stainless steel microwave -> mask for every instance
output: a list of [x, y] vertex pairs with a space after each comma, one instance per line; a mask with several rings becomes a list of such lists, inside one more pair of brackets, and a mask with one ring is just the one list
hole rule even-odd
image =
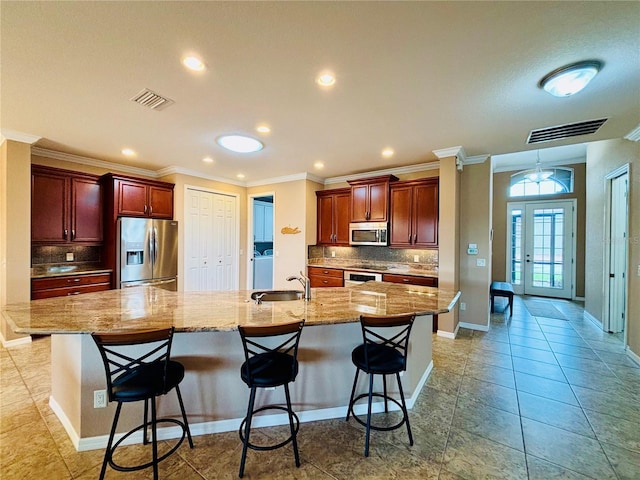
[[359, 222], [355, 223], [350, 223], [349, 232], [349, 241], [350, 245], [362, 245], [387, 246], [388, 242], [388, 224], [385, 222]]

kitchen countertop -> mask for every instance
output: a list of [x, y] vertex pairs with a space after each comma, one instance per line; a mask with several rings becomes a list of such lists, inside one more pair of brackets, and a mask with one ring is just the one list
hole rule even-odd
[[438, 278], [438, 268], [431, 265], [386, 263], [384, 264], [378, 263], [368, 263], [357, 260], [339, 259], [341, 260], [327, 259], [310, 259], [306, 266], [314, 267], [331, 268], [354, 271], [365, 271], [386, 274], [384, 273]]
[[451, 310], [461, 293], [445, 289], [380, 282], [368, 282], [352, 287], [313, 288], [311, 301], [302, 300], [256, 303], [250, 300], [250, 291], [172, 292], [149, 286], [112, 290], [69, 297], [60, 297], [13, 304], [3, 308], [2, 314], [16, 333], [35, 334], [63, 334], [162, 328], [172, 326], [179, 332], [216, 331], [236, 330], [238, 325], [267, 325], [306, 318], [306, 325], [318, 325], [357, 322], [361, 314], [398, 314], [410, 312], [423, 315], [441, 314]]
[[79, 264], [43, 265], [38, 265], [31, 268], [31, 279], [42, 278], [48, 278], [75, 275], [82, 275], [106, 273], [112, 273], [112, 269], [106, 269], [94, 263]]

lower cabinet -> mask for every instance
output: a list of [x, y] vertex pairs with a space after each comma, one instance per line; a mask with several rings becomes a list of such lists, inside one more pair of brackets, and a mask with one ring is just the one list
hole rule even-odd
[[438, 278], [434, 277], [427, 277], [406, 275], [396, 274], [383, 274], [383, 282], [399, 283], [424, 286], [434, 287], [438, 287]]
[[93, 274], [77, 275], [31, 279], [31, 299], [33, 300], [63, 296], [68, 296], [86, 293], [109, 290], [111, 287], [111, 273]]
[[310, 285], [312, 288], [321, 287], [344, 287], [343, 273], [343, 269], [336, 269], [316, 267], [308, 267], [307, 272], [310, 281]]

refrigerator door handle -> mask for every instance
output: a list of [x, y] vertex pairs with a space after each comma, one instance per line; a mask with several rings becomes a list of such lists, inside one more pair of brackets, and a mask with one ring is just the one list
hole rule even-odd
[[157, 255], [159, 250], [158, 239], [158, 231], [157, 227], [153, 227], [153, 233], [154, 251], [153, 258], [154, 264], [157, 263]]
[[149, 259], [152, 263], [155, 255], [154, 246], [153, 232], [153, 229], [149, 229]]

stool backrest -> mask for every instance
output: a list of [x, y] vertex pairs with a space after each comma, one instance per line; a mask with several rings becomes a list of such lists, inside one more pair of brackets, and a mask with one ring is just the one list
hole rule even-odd
[[[253, 382], [252, 375], [250, 358], [258, 355], [278, 352], [288, 354], [297, 360], [298, 348], [301, 334], [305, 321], [303, 320], [284, 324], [261, 326], [239, 326], [238, 329], [242, 340], [245, 358], [248, 369], [249, 380]], [[295, 378], [295, 360], [292, 364], [292, 377]]]
[[[360, 319], [365, 348], [369, 345], [380, 345], [396, 349], [403, 355], [403, 368], [406, 369], [406, 362], [409, 338], [413, 323], [415, 319], [415, 314], [403, 314], [401, 315], [388, 315], [384, 316], [376, 315], [361, 315]], [[365, 364], [369, 362], [368, 354], [370, 349], [366, 348], [364, 350]]]
[[[166, 385], [167, 372], [174, 329], [174, 327], [164, 329], [139, 331], [128, 333], [99, 333], [95, 332], [91, 334], [99, 350], [105, 369], [109, 399], [113, 401], [113, 383], [122, 377], [134, 373], [136, 369], [144, 365], [159, 362], [163, 362], [163, 385]], [[166, 387], [162, 391], [166, 394]]]

